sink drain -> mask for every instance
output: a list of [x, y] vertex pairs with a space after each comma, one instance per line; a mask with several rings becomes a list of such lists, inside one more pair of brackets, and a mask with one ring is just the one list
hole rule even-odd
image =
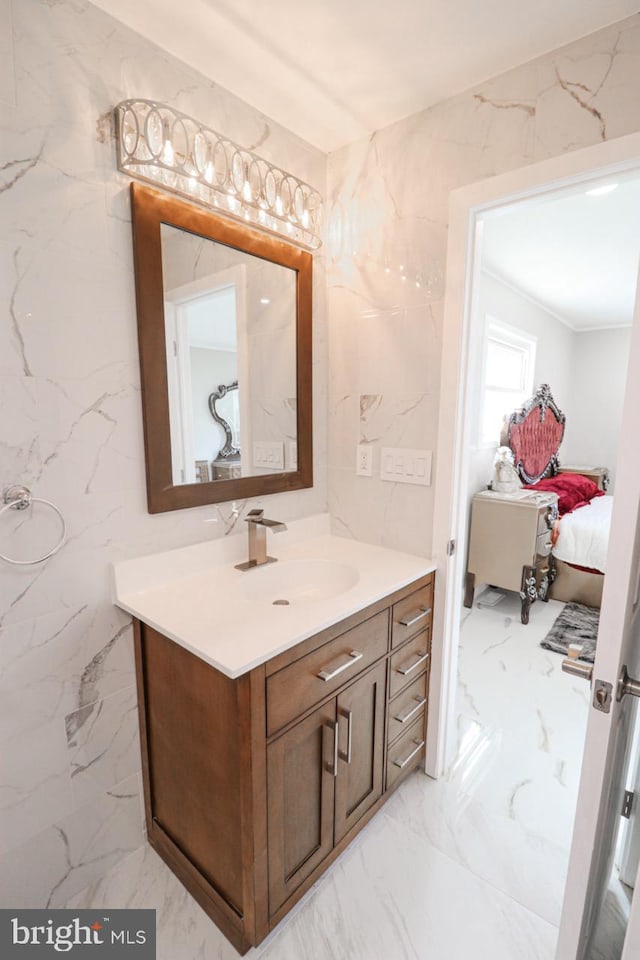
[[289, 605], [290, 601], [286, 599], [277, 599], [272, 602], [272, 605]]

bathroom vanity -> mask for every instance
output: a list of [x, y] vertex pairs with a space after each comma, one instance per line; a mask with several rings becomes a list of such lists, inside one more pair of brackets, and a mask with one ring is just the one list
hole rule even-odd
[[[134, 620], [147, 827], [150, 843], [241, 953], [263, 940], [412, 770], [424, 763], [434, 581], [433, 565], [418, 558], [326, 535], [313, 543], [282, 548], [283, 560], [269, 568], [242, 573], [225, 563], [215, 577], [249, 598], [244, 613], [255, 622], [230, 629], [217, 645], [208, 633], [206, 615], [192, 635], [186, 617], [183, 637], [176, 634], [179, 617], [163, 631], [160, 622], [172, 605], [166, 599], [173, 586], [156, 586], [127, 594], [121, 577], [119, 604], [139, 615]], [[204, 573], [179, 579], [175, 588], [193, 614], [195, 590], [202, 592]], [[319, 584], [319, 595], [300, 585], [307, 580]], [[199, 629], [204, 629], [202, 650], [194, 649]], [[384, 582], [395, 582], [397, 588], [380, 595]], [[290, 604], [273, 602], [289, 593]]]

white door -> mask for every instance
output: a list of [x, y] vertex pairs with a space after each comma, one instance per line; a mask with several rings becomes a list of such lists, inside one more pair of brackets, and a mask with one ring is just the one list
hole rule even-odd
[[[617, 698], [618, 682], [624, 666], [632, 677], [640, 678], [640, 314], [637, 296], [618, 458], [615, 496], [597, 647], [591, 687], [592, 703], [589, 715], [573, 839], [556, 956], [558, 960], [582, 960], [589, 956], [589, 943], [609, 881], [623, 801], [625, 766], [635, 713], [632, 694]], [[631, 907], [633, 922], [629, 924], [622, 960], [636, 960], [640, 955], [640, 895], [633, 898]], [[600, 681], [611, 685], [611, 702], [604, 711], [595, 705]]]

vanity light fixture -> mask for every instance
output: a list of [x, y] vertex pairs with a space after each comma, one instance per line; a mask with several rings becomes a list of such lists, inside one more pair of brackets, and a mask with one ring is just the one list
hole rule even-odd
[[117, 137], [118, 167], [122, 172], [185, 197], [225, 215], [247, 223], [309, 249], [317, 249], [321, 244], [322, 199], [318, 191], [305, 182], [170, 106], [147, 99], [131, 99], [120, 102], [115, 109]]

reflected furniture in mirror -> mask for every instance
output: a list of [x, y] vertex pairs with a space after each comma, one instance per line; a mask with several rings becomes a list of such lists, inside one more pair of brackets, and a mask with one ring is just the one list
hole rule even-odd
[[216, 390], [211, 393], [208, 399], [208, 404], [211, 415], [216, 423], [221, 427], [225, 435], [225, 442], [212, 464], [212, 480], [233, 479], [241, 476], [240, 449], [239, 407], [237, 394], [238, 382], [236, 380], [227, 385], [221, 383]]
[[312, 487], [311, 311], [312, 258], [309, 253], [184, 201], [134, 183], [131, 187], [138, 326], [149, 512], [153, 513]]

